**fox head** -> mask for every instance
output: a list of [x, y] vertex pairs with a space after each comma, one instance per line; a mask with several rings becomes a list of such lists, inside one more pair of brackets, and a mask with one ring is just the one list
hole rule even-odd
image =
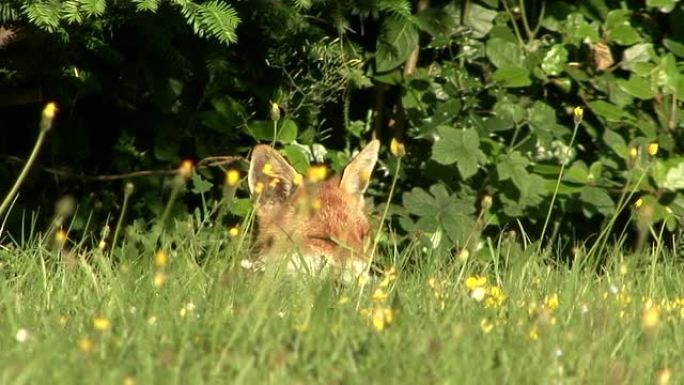
[[322, 181], [303, 177], [275, 150], [267, 145], [257, 145], [252, 152], [248, 177], [249, 188], [256, 202], [257, 228], [256, 244], [260, 259], [266, 264], [284, 261], [289, 269], [319, 270], [327, 265], [360, 273], [368, 263], [367, 249], [370, 229], [364, 208], [364, 193], [368, 187], [371, 173], [377, 161], [380, 142], [374, 139], [356, 155], [344, 169], [342, 173]]

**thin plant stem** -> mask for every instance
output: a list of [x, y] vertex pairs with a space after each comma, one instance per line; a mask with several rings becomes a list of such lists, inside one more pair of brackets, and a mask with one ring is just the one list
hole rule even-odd
[[119, 236], [125, 215], [127, 211], [130, 197], [133, 189], [132, 185], [129, 181], [126, 185], [124, 189], [124, 198], [122, 206], [121, 212], [118, 219], [112, 241], [111, 249], [112, 253], [116, 246]]
[[[374, 260], [378, 243], [379, 243], [381, 232], [388, 214], [389, 208], [396, 186], [398, 180], [399, 172], [401, 168], [401, 157], [398, 157], [398, 159], [389, 193], [380, 222], [376, 231], [368, 263], [364, 276], [368, 276]], [[356, 306], [357, 310], [359, 309], [360, 303], [367, 281], [368, 280], [362, 280], [361, 286]]]
[[35, 162], [45, 140], [47, 133], [51, 127], [51, 122], [46, 124], [46, 119], [44, 115], [38, 137], [30, 155], [11, 189], [5, 197], [0, 207], [0, 218], [4, 215], [14, 198], [17, 194], [27, 175], [31, 167]]
[[[540, 252], [544, 241], [544, 236], [546, 232], [554, 206], [563, 174], [565, 168], [566, 162], [562, 162], [559, 174], [556, 183], [549, 208], [547, 213], [542, 231], [540, 238], [539, 247]], [[572, 148], [575, 140], [578, 129], [581, 123], [581, 119], [575, 122], [573, 132], [568, 148]]]

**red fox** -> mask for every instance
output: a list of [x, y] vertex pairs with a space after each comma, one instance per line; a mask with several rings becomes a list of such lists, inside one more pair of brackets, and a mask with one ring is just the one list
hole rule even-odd
[[368, 250], [370, 229], [364, 208], [364, 193], [368, 187], [371, 173], [377, 161], [380, 144], [379, 140], [373, 140], [350, 161], [341, 174], [329, 178], [303, 177], [275, 150], [267, 145], [257, 145], [252, 151], [248, 177], [249, 188], [256, 202], [257, 228], [256, 245], [259, 259], [266, 265], [284, 262], [288, 271], [301, 270], [311, 273], [321, 273], [331, 267], [342, 273], [357, 276], [366, 271], [369, 260]]

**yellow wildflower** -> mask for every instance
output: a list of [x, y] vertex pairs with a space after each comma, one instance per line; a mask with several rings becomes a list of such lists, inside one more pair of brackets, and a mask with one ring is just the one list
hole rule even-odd
[[537, 326], [533, 326], [529, 331], [528, 334], [528, 338], [531, 340], [535, 341], [539, 339], [539, 330]]
[[103, 332], [108, 330], [111, 328], [111, 324], [110, 320], [104, 317], [98, 316], [93, 321], [93, 327], [98, 331]]
[[391, 154], [397, 157], [402, 157], [406, 154], [405, 145], [396, 138], [392, 138], [390, 145], [390, 150]]
[[42, 118], [48, 120], [52, 120], [58, 111], [58, 110], [57, 106], [55, 102], [49, 102], [44, 108], [42, 112]]
[[168, 254], [164, 250], [160, 250], [155, 253], [154, 258], [154, 262], [157, 267], [163, 267], [167, 265], [169, 260]]
[[391, 308], [385, 307], [379, 307], [371, 310], [371, 319], [373, 327], [378, 331], [382, 331], [392, 323], [395, 317], [394, 312]]
[[658, 153], [659, 148], [659, 144], [657, 142], [653, 142], [648, 145], [647, 150], [649, 155], [654, 156]]
[[60, 246], [64, 244], [66, 242], [67, 238], [67, 232], [62, 229], [60, 229], [56, 231], [54, 237], [56, 243]]
[[555, 293], [553, 295], [545, 297], [544, 302], [545, 305], [549, 310], [554, 311], [558, 309], [559, 305], [559, 300], [558, 295], [559, 294]]
[[156, 272], [154, 276], [153, 281], [153, 285], [158, 288], [161, 288], [165, 284], [167, 279], [167, 275], [162, 272]]
[[194, 165], [192, 161], [188, 159], [185, 159], [181, 164], [179, 168], [179, 174], [185, 178], [186, 179], [190, 178], [191, 177], [194, 170]]
[[487, 334], [491, 332], [493, 330], [494, 326], [494, 324], [486, 318], [483, 318], [480, 322], [480, 327], [483, 333]]
[[485, 302], [486, 307], [494, 308], [498, 307], [502, 304], [506, 297], [502, 289], [497, 286], [493, 286], [489, 288], [489, 289], [487, 298]]
[[386, 301], [388, 297], [388, 294], [380, 288], [377, 288], [374, 292], [371, 298], [373, 302], [380, 303], [382, 303]]
[[672, 377], [672, 373], [671, 369], [667, 368], [664, 368], [659, 370], [656, 374], [656, 379], [655, 384], [658, 385], [667, 385], [669, 384]]
[[239, 227], [237, 226], [232, 226], [228, 231], [230, 236], [234, 238], [238, 236], [239, 234]]
[[312, 181], [313, 182], [320, 182], [325, 180], [327, 176], [328, 172], [327, 166], [323, 165], [314, 165], [309, 168], [307, 175], [308, 179]]
[[658, 308], [654, 305], [648, 306], [648, 303], [642, 315], [642, 326], [645, 330], [649, 331], [653, 330], [659, 326], [660, 322], [660, 313]]
[[642, 206], [644, 202], [643, 198], [639, 198], [634, 204], [634, 207], [638, 209]]
[[638, 149], [635, 147], [630, 147], [629, 150], [629, 157], [633, 159], [637, 157], [638, 155]]
[[123, 385], [136, 385], [137, 383], [136, 379], [132, 376], [126, 376], [123, 380]]
[[86, 353], [90, 352], [94, 348], [94, 344], [93, 340], [88, 337], [83, 337], [79, 339], [78, 345], [81, 351], [82, 351]]
[[473, 289], [484, 287], [487, 283], [487, 277], [483, 276], [475, 275], [477, 276], [471, 276], [466, 278], [465, 283], [466, 287], [470, 290], [475, 290]]
[[581, 106], [577, 106], [573, 109], [573, 113], [574, 117], [581, 120], [583, 117], [584, 110], [583, 109]]
[[231, 169], [226, 172], [226, 178], [225, 182], [228, 186], [233, 187], [237, 186], [239, 184], [240, 180], [240, 174], [239, 170]]

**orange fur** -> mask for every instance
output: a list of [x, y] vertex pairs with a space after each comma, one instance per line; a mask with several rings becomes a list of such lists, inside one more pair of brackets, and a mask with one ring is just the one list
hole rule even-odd
[[256, 239], [259, 258], [267, 264], [284, 261], [288, 261], [288, 267], [301, 267], [301, 260], [309, 271], [326, 264], [345, 269], [350, 268], [357, 271], [365, 267], [368, 261], [367, 249], [370, 227], [365, 213], [363, 194], [367, 187], [372, 170], [377, 160], [379, 141], [373, 140], [347, 165], [341, 175], [336, 175], [322, 182], [303, 179], [278, 152], [266, 145], [257, 145], [252, 154], [248, 179], [250, 189], [256, 200], [258, 226]]

